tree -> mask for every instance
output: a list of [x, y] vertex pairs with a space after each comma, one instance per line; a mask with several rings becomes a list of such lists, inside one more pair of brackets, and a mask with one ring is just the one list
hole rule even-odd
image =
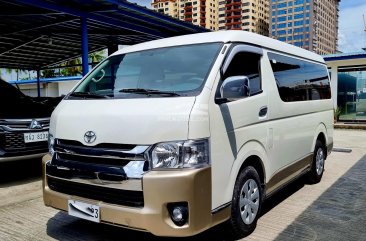
[[99, 51], [89, 54], [89, 58], [93, 68], [96, 65], [94, 64], [93, 63], [98, 63], [105, 59], [107, 55], [106, 56], [105, 50], [101, 50], [103, 51]]
[[55, 74], [55, 69], [46, 69], [41, 71], [43, 72], [41, 73], [42, 77], [46, 78], [50, 78], [55, 77], [56, 73]]
[[[61, 75], [66, 76], [74, 76], [82, 74], [81, 58], [79, 57], [80, 58], [73, 59], [69, 61], [62, 63], [61, 66], [72, 66], [70, 67], [66, 67], [61, 70]], [[101, 50], [103, 51], [99, 51], [92, 53], [91, 52], [88, 56], [89, 62], [91, 62], [93, 68], [95, 64], [92, 64], [95, 63], [97, 63], [105, 59], [106, 57], [105, 50]]]
[[60, 64], [60, 66], [72, 66], [70, 67], [66, 67], [62, 69], [61, 70], [61, 75], [66, 76], [77, 76], [77, 75], [82, 73], [81, 60], [80, 58], [76, 58]]

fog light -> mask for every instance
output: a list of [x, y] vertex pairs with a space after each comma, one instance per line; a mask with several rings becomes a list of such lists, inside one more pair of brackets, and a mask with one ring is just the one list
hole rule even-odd
[[171, 218], [174, 224], [175, 224], [178, 226], [182, 226], [188, 222], [188, 212], [187, 203], [176, 203], [174, 204], [169, 204], [168, 207]]
[[177, 207], [173, 209], [172, 218], [175, 222], [181, 222], [183, 218], [183, 213], [181, 208], [179, 207]]

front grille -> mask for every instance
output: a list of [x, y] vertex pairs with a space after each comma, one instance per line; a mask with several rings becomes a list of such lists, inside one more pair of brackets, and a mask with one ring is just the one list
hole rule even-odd
[[42, 129], [29, 129], [33, 119], [0, 119], [0, 151], [4, 152], [3, 157], [8, 155], [12, 156], [17, 155], [22, 155], [42, 153], [46, 152], [48, 148], [47, 141], [43, 141], [35, 142], [25, 143], [24, 138], [24, 133], [32, 132], [32, 133], [48, 131], [50, 119], [48, 118], [44, 118], [40, 119], [36, 119], [40, 125], [41, 125]]
[[34, 142], [26, 143], [24, 141], [24, 133], [20, 132], [8, 132], [4, 134], [5, 138], [4, 139], [4, 143], [2, 148], [6, 151], [24, 151], [36, 149], [44, 149], [48, 148], [47, 141]]
[[[54, 148], [55, 152], [51, 161], [46, 166], [46, 172], [50, 189], [59, 192], [86, 198], [103, 201], [108, 203], [136, 207], [143, 207], [144, 204], [142, 186], [142, 174], [149, 169], [148, 162], [144, 158], [144, 153], [148, 146], [142, 146], [108, 143], [104, 143], [93, 146], [86, 146], [77, 141], [60, 139], [55, 139]], [[103, 183], [103, 185], [112, 185], [112, 187], [93, 185]]]
[[25, 148], [24, 135], [23, 133], [6, 133], [5, 136], [5, 144], [4, 148], [7, 149], [20, 149]]
[[[25, 119], [13, 120], [10, 119], [6, 120], [0, 120], [0, 126], [3, 126], [11, 131], [20, 131], [31, 130], [30, 127], [32, 120], [33, 119]], [[50, 119], [48, 118], [44, 118], [46, 119], [36, 119], [41, 126], [44, 130], [48, 130], [49, 129]]]
[[92, 147], [83, 145], [83, 144], [77, 141], [66, 140], [60, 139], [56, 139], [55, 142], [54, 149], [56, 153], [55, 157], [58, 161], [69, 162], [75, 162], [87, 164], [93, 164], [109, 166], [114, 166], [118, 168], [127, 165], [131, 161], [145, 161], [143, 153], [131, 153], [130, 151], [137, 146], [135, 145], [129, 145], [109, 143], [102, 143]]
[[70, 195], [101, 201], [112, 204], [116, 204], [121, 205], [133, 207], [144, 207], [144, 199], [142, 191], [136, 191], [124, 190], [93, 185], [91, 185], [63, 180], [47, 176], [47, 180], [49, 188], [54, 191]]
[[[105, 148], [107, 146], [113, 147], [120, 146], [126, 147], [128, 145], [103, 143], [92, 147], [84, 145], [76, 141], [68, 141], [57, 139], [56, 138], [54, 147], [55, 153], [53, 156], [50, 167], [47, 171], [53, 176], [66, 179], [78, 178], [87, 179], [98, 179], [108, 181], [117, 180], [122, 181], [130, 178], [137, 179], [141, 179], [144, 172], [149, 171], [149, 162], [144, 159], [144, 150], [137, 148], [138, 151], [125, 150]], [[131, 146], [136, 147], [136, 145], [132, 145]]]
[[101, 157], [82, 155], [78, 155], [66, 153], [59, 152], [55, 155], [57, 155], [56, 159], [66, 161], [94, 164], [110, 166], [116, 166], [120, 167], [126, 165], [131, 161], [127, 159], [122, 159], [112, 158], [100, 156]]

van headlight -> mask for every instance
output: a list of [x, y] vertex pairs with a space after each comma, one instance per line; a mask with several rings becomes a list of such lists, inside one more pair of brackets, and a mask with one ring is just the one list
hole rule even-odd
[[52, 134], [49, 133], [48, 136], [48, 145], [49, 153], [52, 157], [54, 153], [54, 147], [55, 139]]
[[191, 140], [179, 142], [171, 142], [159, 143], [154, 146], [150, 151], [150, 158], [152, 169], [159, 168], [179, 168], [200, 167], [204, 166], [209, 165], [209, 148], [208, 139], [202, 139], [198, 140]]

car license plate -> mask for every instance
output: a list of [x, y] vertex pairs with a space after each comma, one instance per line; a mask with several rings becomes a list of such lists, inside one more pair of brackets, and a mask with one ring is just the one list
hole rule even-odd
[[24, 142], [27, 143], [34, 142], [47, 141], [48, 139], [48, 132], [46, 131], [44, 132], [38, 132], [24, 133]]
[[100, 210], [99, 206], [94, 205], [78, 201], [73, 200], [69, 200], [68, 203], [68, 214], [72, 216], [80, 218], [99, 223], [100, 221]]

